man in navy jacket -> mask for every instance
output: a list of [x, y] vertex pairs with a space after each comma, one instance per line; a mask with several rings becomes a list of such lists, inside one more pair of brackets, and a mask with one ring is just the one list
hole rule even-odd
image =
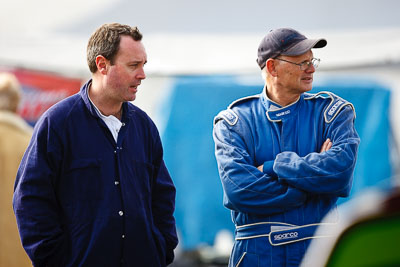
[[157, 127], [144, 112], [129, 102], [135, 99], [138, 87], [145, 76], [143, 68], [147, 60], [145, 49], [141, 42], [142, 36], [136, 27], [114, 23], [103, 25], [92, 34], [87, 47], [87, 58], [92, 77], [78, 93], [51, 107], [37, 122], [32, 139], [21, 163], [16, 179], [13, 205], [23, 245], [35, 266], [165, 266], [173, 261], [175, 248], [178, 243], [174, 221], [175, 188], [163, 160], [163, 150]]

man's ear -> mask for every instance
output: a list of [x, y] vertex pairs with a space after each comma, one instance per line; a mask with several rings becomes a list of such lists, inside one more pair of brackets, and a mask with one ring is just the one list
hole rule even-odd
[[270, 58], [270, 59], [267, 60], [266, 63], [267, 72], [272, 76], [275, 77], [277, 76], [277, 72], [275, 62], [275, 60]]
[[96, 58], [96, 63], [97, 69], [100, 73], [104, 75], [107, 74], [108, 61], [104, 56], [100, 55], [99, 54]]

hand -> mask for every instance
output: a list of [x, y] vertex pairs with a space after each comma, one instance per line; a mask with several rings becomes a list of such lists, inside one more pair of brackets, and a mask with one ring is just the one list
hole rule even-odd
[[328, 151], [332, 146], [332, 143], [330, 139], [328, 138], [323, 144], [321, 148], [320, 153]]
[[261, 165], [256, 168], [262, 172], [263, 172], [263, 165]]

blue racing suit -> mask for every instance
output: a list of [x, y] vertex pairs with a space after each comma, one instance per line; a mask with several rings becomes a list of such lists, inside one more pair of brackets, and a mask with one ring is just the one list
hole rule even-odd
[[[354, 126], [355, 112], [352, 104], [330, 92], [321, 92], [317, 94], [303, 93], [294, 104], [283, 107], [269, 100], [264, 89], [263, 93], [237, 100], [215, 117], [213, 133], [215, 144], [215, 153], [224, 192], [224, 205], [231, 210], [233, 221], [236, 227], [235, 242], [228, 266], [274, 267], [279, 266], [298, 266], [312, 238], [316, 238], [314, 232], [327, 212], [335, 208], [338, 197], [348, 197], [352, 183], [352, 177], [356, 161], [357, 151], [360, 140]], [[332, 142], [332, 146], [328, 151], [320, 153], [322, 145], [329, 138]], [[263, 164], [263, 173], [256, 168]]]

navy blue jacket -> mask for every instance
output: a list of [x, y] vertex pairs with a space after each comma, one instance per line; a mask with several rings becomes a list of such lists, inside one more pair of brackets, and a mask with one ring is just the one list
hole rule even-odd
[[116, 143], [105, 123], [98, 116], [88, 98], [87, 91], [90, 81], [82, 87], [80, 92], [54, 105], [37, 121], [32, 139], [20, 165], [16, 180], [13, 204], [23, 245], [35, 266], [165, 266], [172, 262], [174, 255], [173, 251], [178, 243], [173, 215], [175, 200], [175, 188], [164, 163], [162, 146], [158, 132], [152, 120], [141, 110], [130, 103], [123, 103], [122, 126]]

